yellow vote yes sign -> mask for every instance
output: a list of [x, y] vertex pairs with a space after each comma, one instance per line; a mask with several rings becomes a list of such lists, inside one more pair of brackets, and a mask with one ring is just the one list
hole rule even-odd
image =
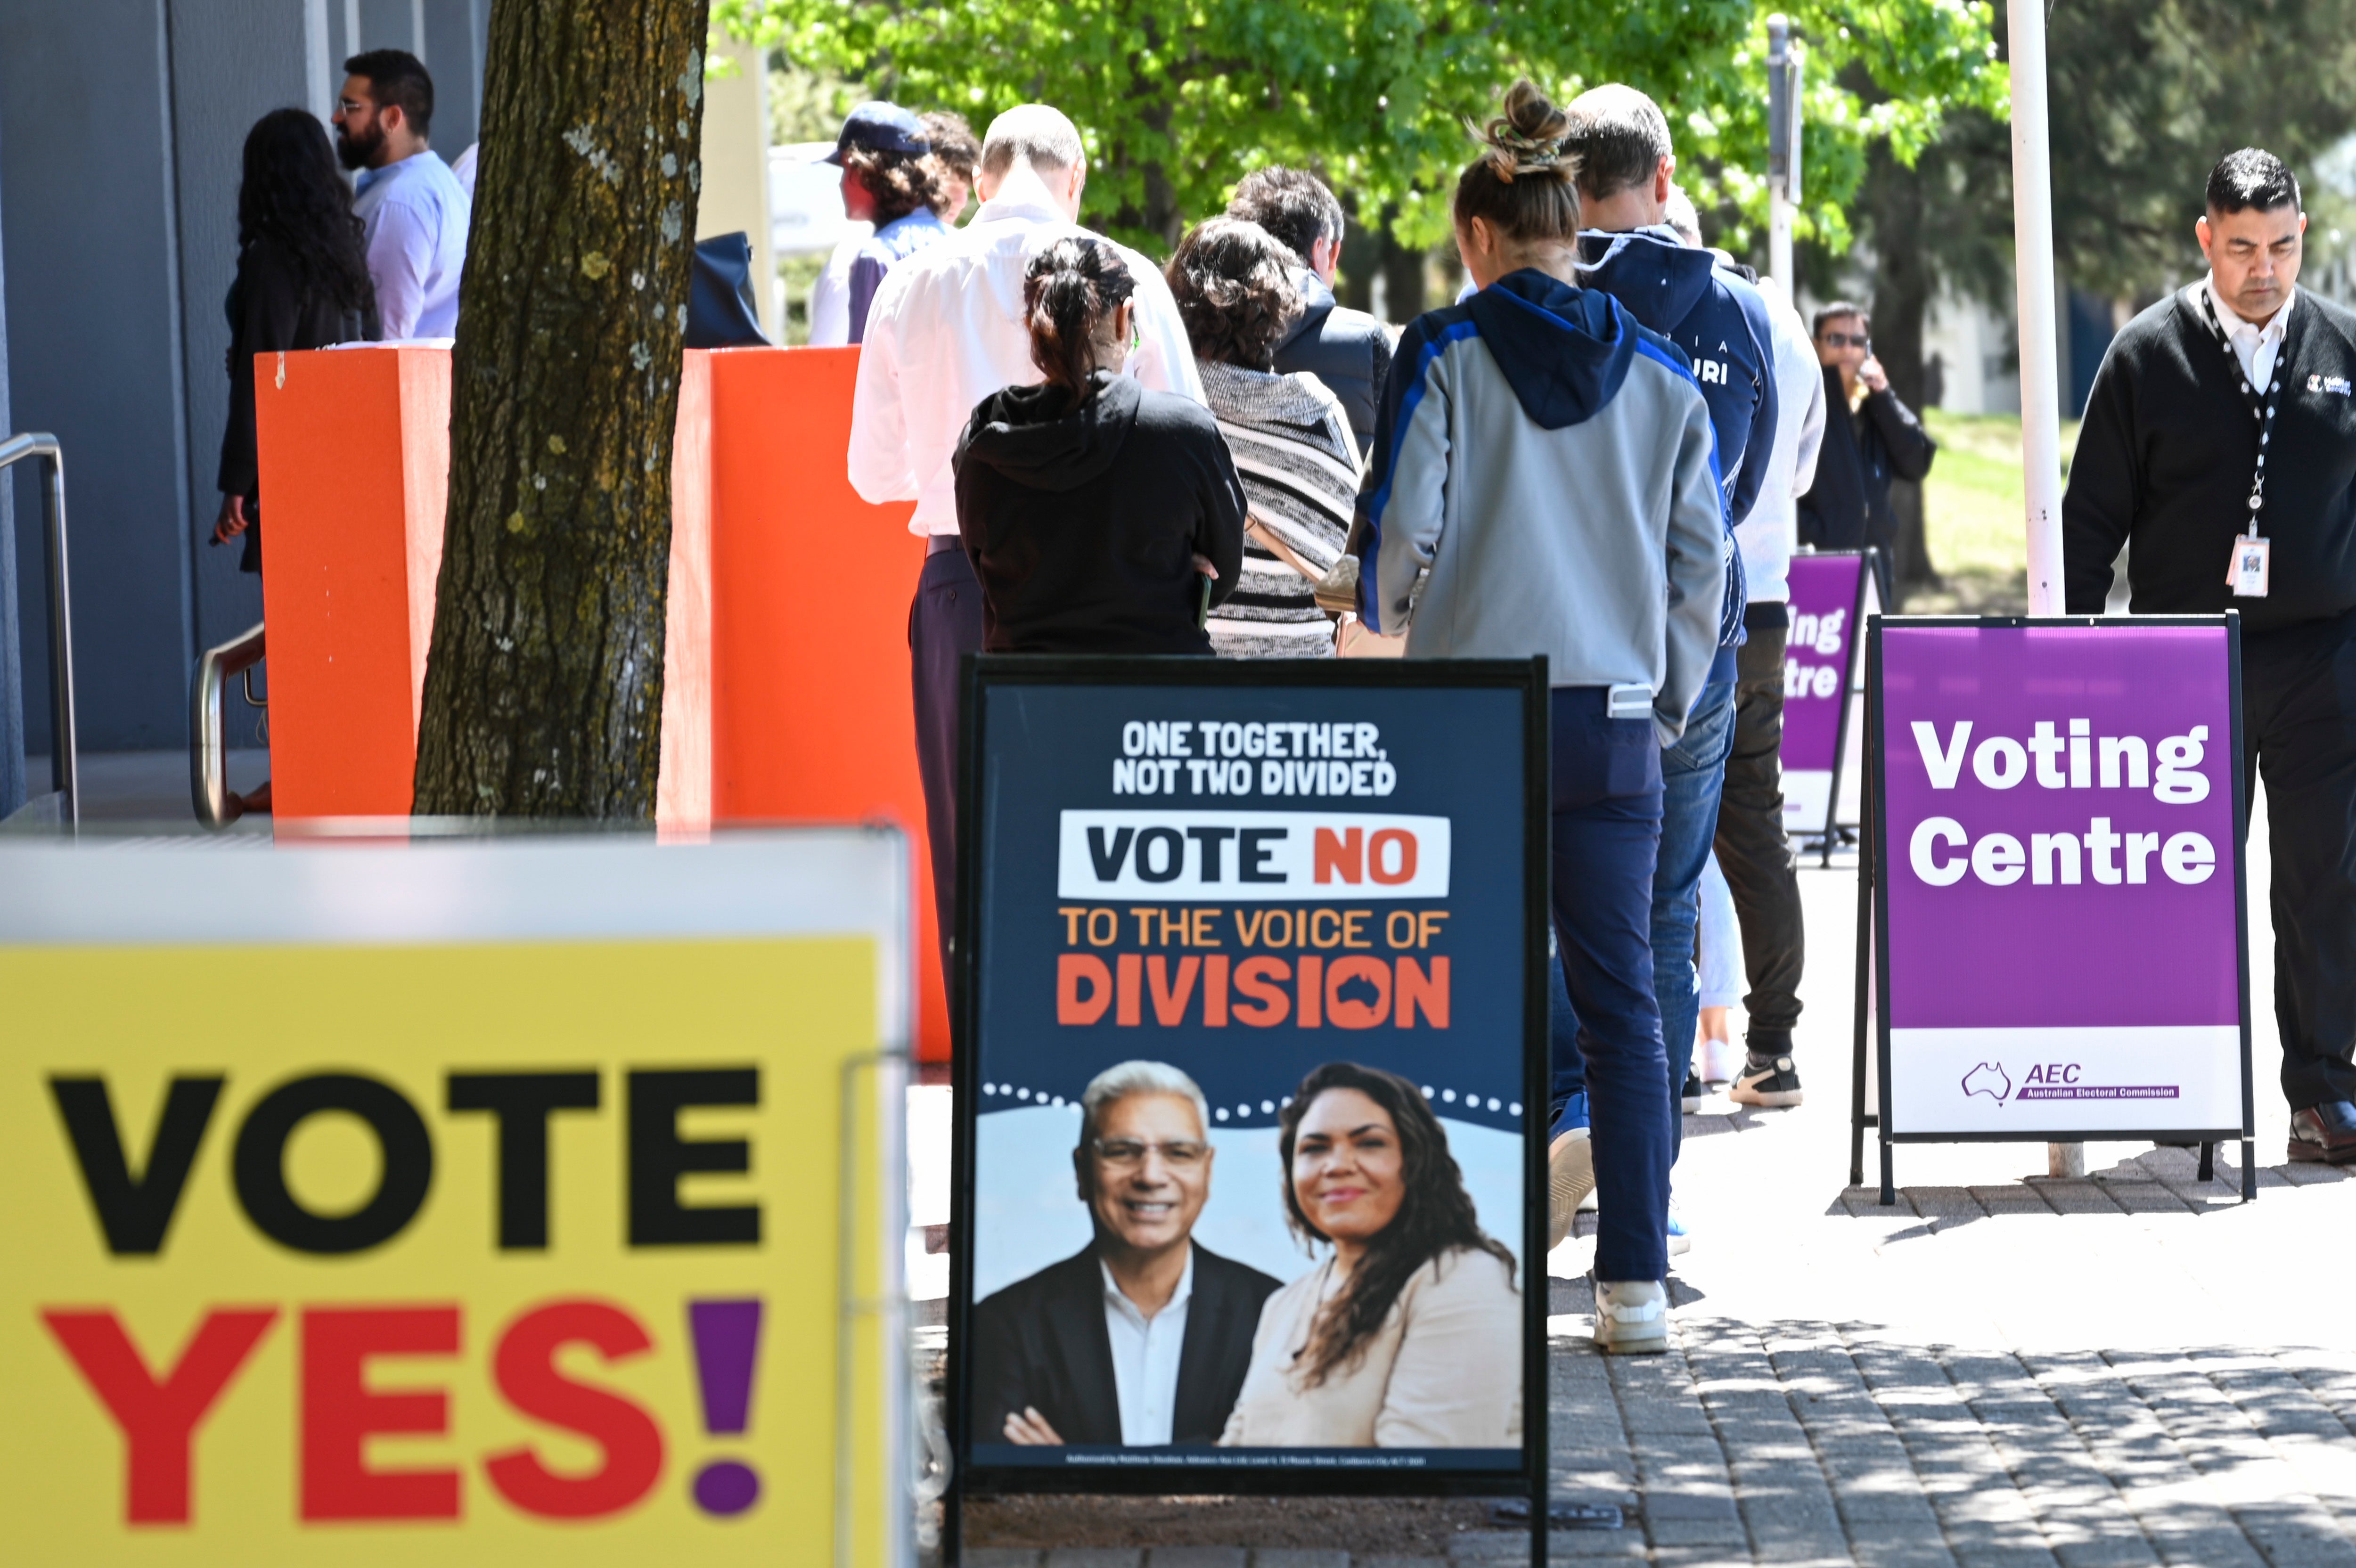
[[906, 1561], [906, 1375], [899, 1301], [901, 1071], [909, 979], [905, 844], [891, 832], [819, 830], [726, 836], [701, 845], [603, 837], [266, 848], [29, 845], [0, 848], [0, 1128], [11, 1179], [0, 1213], [0, 1539], [25, 1563], [899, 1563]]

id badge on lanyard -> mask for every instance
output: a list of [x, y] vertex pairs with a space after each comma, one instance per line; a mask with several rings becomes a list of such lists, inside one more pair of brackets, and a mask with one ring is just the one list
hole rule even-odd
[[2265, 597], [2268, 593], [2270, 541], [2253, 533], [2236, 536], [2226, 581], [2236, 597]]
[[[2261, 532], [2260, 515], [2264, 503], [2265, 455], [2279, 403], [2280, 366], [2279, 356], [2268, 386], [2254, 391], [2245, 379], [2241, 386], [2257, 426], [2259, 445], [2248, 503], [2250, 516], [2246, 530], [2235, 535], [2225, 580], [2235, 597], [2266, 597], [2269, 586], [2270, 542]], [[2235, 373], [2241, 367], [2203, 284], [2201, 302], [2206, 319]], [[2286, 341], [2282, 353], [2289, 351]]]

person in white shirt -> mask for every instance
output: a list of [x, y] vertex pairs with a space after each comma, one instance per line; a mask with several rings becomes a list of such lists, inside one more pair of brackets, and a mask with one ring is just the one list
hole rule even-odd
[[[958, 660], [983, 646], [982, 594], [960, 540], [952, 458], [974, 406], [1007, 386], [1039, 384], [1024, 309], [1024, 280], [1033, 257], [1060, 238], [1088, 233], [1076, 221], [1087, 172], [1080, 136], [1070, 119], [1051, 106], [1029, 103], [1000, 114], [985, 134], [977, 188], [982, 203], [968, 226], [900, 262], [886, 276], [869, 306], [846, 461], [851, 485], [871, 504], [916, 500], [910, 530], [930, 540], [909, 623], [918, 755], [944, 963], [954, 928]], [[1117, 247], [1134, 280], [1135, 347], [1123, 369], [1147, 387], [1205, 401], [1187, 334], [1159, 267], [1133, 251]]]
[[1246, 1375], [1262, 1308], [1280, 1283], [1258, 1270], [1216, 1255], [1191, 1239], [1209, 1194], [1214, 1159], [1205, 1095], [1188, 1074], [1166, 1063], [1131, 1060], [1100, 1072], [1081, 1095], [1081, 1138], [1073, 1157], [1078, 1196], [1089, 1207], [1093, 1238], [1079, 1253], [984, 1297], [975, 1308], [973, 1338], [975, 1444], [1155, 1446], [1211, 1444], [1226, 1428]]
[[[1762, 1051], [1785, 1041], [1798, 1017], [1804, 950], [1803, 911], [1793, 853], [1784, 829], [1780, 763], [1791, 557], [1797, 539], [1796, 496], [1812, 485], [1826, 414], [1824, 377], [1807, 327], [1774, 280], [1759, 280], [1773, 337], [1770, 346], [1781, 417], [1753, 506], [1735, 531], [1749, 589], [1745, 641], [1737, 651], [1737, 709], [1713, 850], [1739, 922], [1748, 985], [1745, 1006], [1755, 1028], [1784, 1031], [1761, 1042]], [[1699, 1043], [1693, 1077], [1701, 1082], [1733, 1082], [1743, 1069], [1745, 1051], [1736, 1041], [1713, 1036]], [[1703, 243], [1690, 200], [1681, 190], [1674, 193], [1667, 219], [1689, 245]]]
[[348, 74], [333, 118], [340, 162], [357, 174], [354, 209], [364, 226], [364, 241], [385, 340], [454, 336], [472, 209], [469, 193], [427, 143], [434, 101], [432, 80], [422, 63], [404, 50], [379, 49], [354, 56], [344, 63]]

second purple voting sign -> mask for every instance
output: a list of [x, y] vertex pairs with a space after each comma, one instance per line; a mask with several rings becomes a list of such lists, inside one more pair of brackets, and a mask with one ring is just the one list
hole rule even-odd
[[1884, 1138], [2246, 1137], [2251, 1111], [2236, 638], [2232, 617], [2091, 624], [1879, 622], [1870, 635], [1877, 1010]]

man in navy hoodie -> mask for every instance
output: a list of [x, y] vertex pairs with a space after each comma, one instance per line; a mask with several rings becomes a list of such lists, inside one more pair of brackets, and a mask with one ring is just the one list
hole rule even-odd
[[[1750, 283], [1717, 269], [1711, 252], [1686, 246], [1665, 220], [1676, 165], [1666, 118], [1647, 95], [1615, 83], [1590, 91], [1569, 104], [1568, 146], [1580, 155], [1580, 283], [1612, 295], [1642, 325], [1670, 338], [1692, 363], [1716, 435], [1727, 536], [1748, 515], [1764, 475], [1777, 421], [1770, 317], [1763, 299]], [[1744, 604], [1739, 558], [1730, 547], [1719, 655], [1680, 739], [1663, 754], [1664, 817], [1651, 913], [1655, 977], [1674, 1094], [1681, 1091], [1690, 1065], [1699, 1005], [1694, 963], [1698, 885], [1711, 848], [1732, 730], [1736, 691], [1735, 645], [1740, 641]], [[1798, 1104], [1799, 1083], [1787, 1057], [1745, 1065], [1733, 1097], [1761, 1104]], [[1578, 1158], [1577, 1127], [1563, 1125], [1556, 1136], [1561, 1163]], [[1558, 1057], [1569, 999], [1558, 996]]]

